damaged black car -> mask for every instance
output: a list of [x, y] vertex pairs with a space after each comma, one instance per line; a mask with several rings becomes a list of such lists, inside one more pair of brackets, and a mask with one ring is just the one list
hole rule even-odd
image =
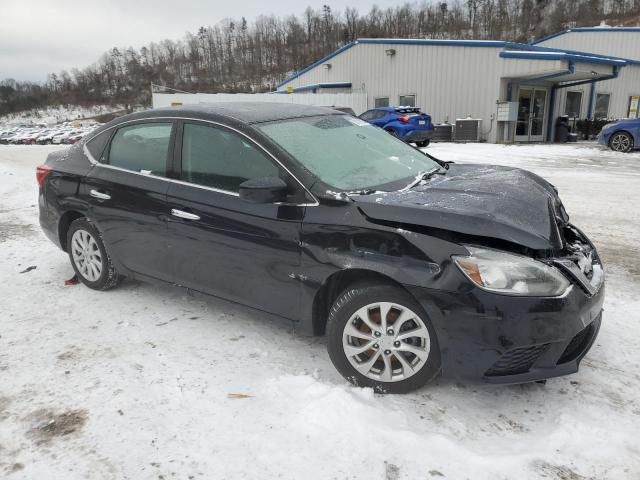
[[442, 162], [408, 145], [364, 121], [329, 108], [273, 103], [229, 103], [155, 110], [128, 115], [112, 121], [70, 149], [53, 153], [38, 170], [40, 222], [46, 235], [67, 253], [78, 278], [88, 287], [102, 291], [115, 287], [123, 277], [162, 282], [230, 300], [294, 322], [300, 331], [327, 336], [328, 355], [339, 372], [353, 384], [391, 393], [407, 392], [422, 386], [439, 375], [500, 384], [531, 382], [576, 372], [599, 332], [604, 294], [604, 268], [593, 244], [570, 220], [554, 187], [538, 176], [521, 169]]

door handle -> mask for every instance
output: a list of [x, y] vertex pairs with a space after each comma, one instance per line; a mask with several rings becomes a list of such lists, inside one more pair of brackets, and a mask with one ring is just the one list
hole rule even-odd
[[90, 196], [103, 200], [107, 200], [112, 199], [110, 195], [94, 189], [90, 190]]
[[200, 220], [200, 216], [197, 215], [192, 213], [177, 209], [172, 209], [171, 211], [171, 215], [177, 217], [189, 220]]

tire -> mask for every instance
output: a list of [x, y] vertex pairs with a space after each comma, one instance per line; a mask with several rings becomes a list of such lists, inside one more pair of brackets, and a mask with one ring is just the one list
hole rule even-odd
[[[356, 386], [369, 387], [380, 393], [406, 393], [420, 388], [435, 378], [440, 371], [441, 363], [439, 347], [435, 331], [425, 312], [413, 297], [401, 288], [384, 284], [359, 284], [345, 290], [336, 300], [330, 310], [327, 325], [328, 341], [327, 345], [329, 356], [336, 369], [350, 382]], [[386, 325], [382, 325], [382, 312], [386, 310]], [[399, 320], [403, 322], [398, 333], [394, 328]], [[419, 332], [415, 336], [409, 335], [408, 331]], [[366, 314], [368, 322], [361, 320]], [[404, 338], [396, 339], [402, 333]]]
[[416, 144], [419, 148], [423, 148], [428, 146], [430, 144], [430, 140], [428, 139], [426, 139], [426, 140], [418, 142], [416, 142]]
[[67, 233], [67, 251], [73, 268], [79, 280], [89, 288], [102, 291], [113, 288], [121, 281], [121, 277], [117, 272], [105, 248], [101, 235], [91, 222], [85, 218], [79, 218], [72, 222]]
[[391, 135], [397, 138], [399, 138], [399, 136], [397, 132], [393, 129], [391, 128], [384, 130], [387, 132]]
[[633, 138], [629, 133], [625, 132], [615, 132], [611, 137], [609, 141], [609, 146], [613, 151], [625, 153], [630, 152], [634, 146], [634, 142]]

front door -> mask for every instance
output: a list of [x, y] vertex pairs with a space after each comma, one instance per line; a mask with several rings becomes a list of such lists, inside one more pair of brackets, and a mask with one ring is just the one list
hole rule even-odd
[[547, 90], [543, 88], [533, 87], [520, 87], [518, 97], [518, 115], [516, 123], [515, 142], [540, 142], [544, 141], [545, 116], [547, 105]]
[[178, 130], [177, 151], [181, 181], [172, 183], [168, 192], [169, 216], [169, 261], [177, 284], [296, 320], [299, 313], [300, 280], [296, 275], [300, 262], [300, 228], [305, 206], [249, 203], [238, 196], [239, 184], [248, 179], [278, 176], [286, 180], [287, 175], [276, 162], [248, 138], [232, 130], [219, 125], [190, 121], [185, 121]]

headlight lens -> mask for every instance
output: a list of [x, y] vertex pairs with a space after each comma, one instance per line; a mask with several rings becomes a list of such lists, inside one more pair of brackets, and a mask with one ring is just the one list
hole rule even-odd
[[486, 290], [507, 294], [527, 296], [558, 296], [565, 292], [570, 285], [569, 281], [558, 269], [525, 256], [490, 249], [466, 246], [471, 256], [454, 256], [453, 259], [456, 264], [469, 279], [478, 286]]
[[606, 130], [616, 125], [615, 123], [609, 123], [607, 124], [606, 124], [602, 127], [602, 131]]

